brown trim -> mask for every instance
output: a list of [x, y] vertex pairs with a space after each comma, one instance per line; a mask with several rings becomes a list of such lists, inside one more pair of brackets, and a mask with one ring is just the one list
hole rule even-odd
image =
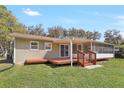
[[[17, 33], [13, 32], [15, 33], [10, 33], [10, 36], [17, 38], [27, 39], [34, 40], [39, 40], [50, 41], [54, 43], [61, 44], [69, 44], [70, 42], [70, 38], [65, 38], [61, 39], [49, 37], [41, 36], [37, 35], [25, 34], [21, 33]], [[72, 41], [72, 43], [80, 43], [78, 44], [83, 43], [87, 43], [85, 42], [90, 43], [92, 42], [93, 43], [98, 43], [103, 44], [112, 45], [114, 44], [111, 44], [103, 42], [93, 40], [87, 39], [78, 38], [74, 38]]]

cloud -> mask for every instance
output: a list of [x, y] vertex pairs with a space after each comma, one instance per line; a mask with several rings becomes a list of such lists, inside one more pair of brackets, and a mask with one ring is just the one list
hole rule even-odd
[[121, 31], [120, 33], [122, 37], [123, 39], [124, 37], [124, 32]]
[[123, 30], [124, 30], [124, 15], [118, 15], [120, 16], [116, 16], [115, 19], [115, 23], [113, 23], [113, 26], [117, 28], [119, 28]]
[[81, 11], [80, 13], [84, 15], [89, 15], [99, 17], [105, 18], [109, 18], [114, 19], [114, 18], [113, 14], [109, 13], [102, 12], [96, 11]]
[[74, 24], [78, 22], [78, 20], [73, 19], [64, 17], [60, 17], [59, 15], [58, 19], [60, 22], [68, 24]]
[[124, 16], [122, 14], [121, 16], [117, 16], [118, 21], [118, 25], [119, 24], [124, 26]]
[[74, 23], [74, 20], [67, 18], [63, 18], [63, 21], [66, 23]]
[[120, 29], [120, 33], [123, 39], [124, 37], [124, 15], [120, 15], [116, 17], [117, 21], [114, 25], [115, 28]]
[[124, 20], [124, 16], [120, 15], [122, 16], [117, 16], [118, 19], [123, 20]]
[[41, 16], [41, 15], [38, 11], [34, 11], [29, 8], [25, 9], [27, 10], [23, 10], [23, 14], [24, 13], [29, 16]]

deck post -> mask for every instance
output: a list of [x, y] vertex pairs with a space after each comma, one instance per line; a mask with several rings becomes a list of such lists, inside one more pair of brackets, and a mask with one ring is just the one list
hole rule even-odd
[[113, 44], [113, 56], [115, 59], [115, 46]]
[[70, 38], [70, 55], [71, 67], [73, 66], [73, 59], [72, 46], [72, 40]]
[[82, 42], [81, 47], [81, 51], [84, 51], [84, 47]]
[[94, 42], [94, 50], [92, 51], [96, 51], [96, 47]]
[[13, 63], [16, 63], [16, 41], [14, 37], [14, 52], [13, 59]]
[[91, 45], [91, 52], [93, 50], [92, 47], [92, 41], [90, 47]]

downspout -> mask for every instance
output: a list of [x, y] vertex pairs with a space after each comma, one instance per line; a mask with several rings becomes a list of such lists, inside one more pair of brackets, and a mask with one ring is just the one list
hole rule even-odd
[[73, 38], [71, 39], [70, 40], [70, 55], [71, 67], [73, 66], [73, 42], [71, 42], [75, 39]]
[[91, 52], [92, 50], [92, 40], [91, 42]]
[[70, 38], [70, 55], [71, 67], [73, 66], [73, 61], [72, 48], [72, 40]]
[[113, 56], [115, 59], [115, 46], [113, 44]]
[[94, 41], [94, 50], [92, 51], [96, 52], [96, 46]]
[[14, 65], [16, 62], [16, 41], [14, 37], [14, 49], [13, 60]]

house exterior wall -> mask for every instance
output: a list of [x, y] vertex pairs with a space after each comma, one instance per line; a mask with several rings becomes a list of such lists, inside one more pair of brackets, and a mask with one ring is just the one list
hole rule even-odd
[[[101, 45], [97, 44], [92, 44], [92, 50], [95, 52], [96, 52], [96, 58], [99, 59], [104, 59], [113, 58], [114, 56], [114, 46], [110, 45], [112, 46], [108, 45], [110, 46], [103, 45], [105, 44]], [[82, 51], [83, 50], [85, 52], [89, 51], [88, 50], [89, 47], [90, 49], [91, 45], [90, 47], [91, 44], [89, 43], [85, 43], [81, 45], [83, 45]], [[76, 59], [77, 55], [78, 54], [73, 54], [73, 58], [74, 56]]]
[[102, 53], [104, 54], [96, 54], [96, 58], [99, 59], [104, 59], [107, 58], [105, 59], [109, 58], [113, 58], [114, 56], [114, 54], [110, 53], [104, 53], [106, 54]]
[[[54, 58], [58, 58], [62, 57], [60, 55], [60, 45], [64, 45], [62, 44], [55, 44], [51, 42], [52, 44], [52, 51], [46, 51], [44, 48], [44, 46], [45, 42], [48, 42], [46, 41], [38, 41], [39, 43], [39, 49], [37, 50], [31, 50], [30, 47], [30, 42], [35, 40], [23, 39], [15, 38], [14, 53], [15, 57], [14, 55], [14, 63], [17, 64], [24, 64], [24, 63], [26, 59], [36, 59], [34, 58], [38, 59], [41, 58], [45, 59], [43, 58], [49, 59]], [[108, 53], [110, 52], [106, 53], [102, 53], [98, 54], [100, 53], [96, 51], [97, 50], [101, 49], [102, 46], [97, 45], [97, 46], [94, 47], [96, 48], [93, 47], [96, 52], [97, 54], [97, 59], [104, 58], [110, 58], [114, 57], [114, 54], [112, 53]], [[84, 50], [86, 50], [84, 49], [90, 47], [90, 44], [84, 44], [86, 43], [82, 44], [84, 43], [80, 44], [82, 45], [81, 49]], [[70, 57], [70, 44], [68, 44], [69, 46], [69, 56], [67, 57]], [[73, 54], [73, 57], [77, 57], [77, 54]], [[110, 47], [108, 47], [108, 50], [113, 49]], [[107, 48], [105, 47], [103, 46], [103, 48]]]
[[58, 58], [59, 56], [59, 45], [57, 44], [52, 44], [52, 51], [48, 51], [44, 49], [44, 45], [45, 41], [38, 41], [39, 43], [39, 49], [37, 50], [31, 50], [30, 47], [30, 41], [34, 41], [33, 40], [23, 39], [17, 39], [16, 37], [15, 42], [15, 59], [14, 57], [15, 61], [15, 64], [24, 64], [25, 60], [27, 59], [42, 58], [48, 58], [46, 59], [54, 58]]
[[95, 49], [93, 50], [97, 53], [101, 53], [112, 54], [114, 53], [114, 46], [113, 45], [109, 45], [99, 44], [95, 44]]

